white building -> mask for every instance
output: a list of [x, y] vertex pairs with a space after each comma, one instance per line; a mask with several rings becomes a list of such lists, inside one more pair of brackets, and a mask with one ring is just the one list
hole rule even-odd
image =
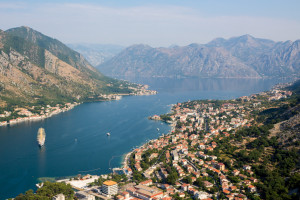
[[105, 181], [102, 186], [102, 192], [108, 195], [114, 195], [118, 193], [118, 186], [117, 182], [113, 181], [108, 180], [110, 181]]
[[95, 196], [87, 193], [83, 191], [80, 191], [75, 194], [75, 195], [78, 199], [83, 200], [95, 200]]
[[176, 162], [177, 161], [179, 160], [178, 154], [176, 150], [174, 150], [171, 152], [173, 156], [173, 158]]

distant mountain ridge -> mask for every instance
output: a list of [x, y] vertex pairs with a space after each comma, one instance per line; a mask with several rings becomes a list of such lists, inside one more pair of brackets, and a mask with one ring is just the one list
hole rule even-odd
[[190, 76], [203, 77], [236, 78], [281, 77], [300, 76], [300, 40], [295, 41], [275, 42], [271, 40], [255, 38], [249, 35], [244, 35], [239, 37], [234, 37], [227, 40], [222, 38], [218, 38], [206, 44], [192, 44], [182, 47], [176, 46], [168, 48], [153, 48], [147, 45], [134, 45], [127, 48], [119, 54], [108, 61], [96, 67], [104, 74], [114, 77], [130, 76], [147, 77], [192, 77]]
[[82, 55], [66, 46], [61, 42], [45, 35], [28, 27], [23, 26], [5, 31], [0, 31], [0, 107], [9, 104], [26, 104], [30, 103], [34, 104], [38, 103], [43, 104], [54, 102], [84, 101], [97, 98], [103, 94], [122, 93], [131, 93], [134, 85], [123, 81], [119, 81], [105, 76], [92, 66], [89, 63]]
[[100, 65], [101, 64], [106, 61], [110, 59], [114, 56], [121, 52], [125, 47], [119, 45], [99, 44], [84, 44], [80, 43], [78, 44], [67, 44], [68, 46], [81, 54], [94, 66]]

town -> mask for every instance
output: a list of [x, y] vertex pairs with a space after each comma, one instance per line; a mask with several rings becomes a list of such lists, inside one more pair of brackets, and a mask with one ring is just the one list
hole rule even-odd
[[[170, 133], [150, 141], [126, 155], [121, 171], [99, 176], [86, 175], [63, 181], [79, 191], [74, 195], [79, 199], [106, 199], [131, 200], [142, 199], [146, 200], [159, 199], [165, 200], [178, 199], [200, 199], [204, 200], [221, 199], [235, 200], [256, 199], [262, 199], [257, 187], [261, 183], [251, 166], [252, 161], [259, 162], [261, 151], [265, 151], [264, 147], [250, 151], [246, 146], [255, 146], [256, 139], [253, 135], [248, 137], [237, 134], [242, 129], [247, 128], [253, 132], [252, 127], [258, 125], [259, 120], [255, 114], [273, 106], [279, 106], [287, 102], [275, 100], [285, 99], [293, 94], [291, 92], [276, 88], [270, 91], [243, 97], [232, 100], [203, 100], [178, 103], [172, 107], [171, 113], [149, 117], [151, 119], [164, 121], [172, 126]], [[246, 161], [231, 155], [243, 155], [242, 153], [249, 155]], [[52, 199], [65, 199], [62, 193]], [[261, 134], [265, 133], [261, 127]]]
[[[33, 106], [29, 108], [17, 107], [16, 109], [15, 107], [13, 111], [4, 111], [3, 114], [0, 114], [0, 126], [2, 126], [13, 125], [21, 122], [32, 121], [40, 120], [51, 117], [52, 116], [59, 113], [67, 111], [74, 108], [76, 106], [80, 104], [75, 102], [73, 103], [67, 103], [63, 105], [59, 104], [57, 104], [54, 106], [46, 105], [45, 107], [43, 106]], [[1, 120], [1, 118], [5, 118], [9, 120]]]

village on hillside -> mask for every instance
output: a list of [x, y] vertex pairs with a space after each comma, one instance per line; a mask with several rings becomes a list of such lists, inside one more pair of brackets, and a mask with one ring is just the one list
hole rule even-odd
[[[124, 161], [123, 168], [118, 172], [101, 176], [97, 179], [89, 175], [77, 178], [75, 182], [71, 180], [67, 182], [80, 191], [76, 194], [79, 199], [107, 199], [130, 200], [142, 199], [146, 200], [159, 199], [165, 200], [178, 199], [200, 199], [204, 200], [219, 199], [237, 200], [256, 199], [262, 199], [257, 187], [263, 184], [253, 170], [252, 164], [262, 162], [261, 155], [270, 149], [263, 146], [257, 146], [257, 133], [264, 134], [268, 132], [262, 128], [257, 131], [260, 121], [256, 114], [275, 105], [279, 106], [287, 103], [283, 100], [290, 96], [292, 92], [274, 88], [273, 90], [249, 96], [245, 96], [232, 100], [203, 100], [178, 103], [172, 107], [171, 113], [162, 115], [156, 115], [149, 118], [155, 120], [163, 120], [173, 126], [169, 134], [161, 136], [157, 139], [150, 141], [126, 155]], [[85, 184], [79, 186], [73, 183], [81, 180], [90, 180]], [[239, 131], [245, 129], [250, 130], [252, 135], [246, 135]], [[269, 143], [274, 142], [274, 138], [269, 138]], [[232, 155], [240, 155], [238, 157]]]

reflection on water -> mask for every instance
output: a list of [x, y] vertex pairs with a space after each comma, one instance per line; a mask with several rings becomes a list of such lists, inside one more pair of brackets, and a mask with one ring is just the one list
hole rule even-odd
[[167, 92], [193, 91], [224, 91], [228, 90], [235, 91], [243, 91], [256, 90], [261, 91], [261, 86], [267, 90], [274, 85], [281, 82], [287, 82], [292, 80], [290, 79], [261, 79], [231, 78], [226, 79], [218, 78], [185, 78], [178, 79], [174, 78], [152, 78], [130, 77], [122, 77], [122, 79], [137, 83], [146, 84], [157, 90]]
[[41, 176], [45, 173], [46, 159], [46, 147], [45, 145], [41, 147], [38, 147], [38, 172], [39, 176]]

